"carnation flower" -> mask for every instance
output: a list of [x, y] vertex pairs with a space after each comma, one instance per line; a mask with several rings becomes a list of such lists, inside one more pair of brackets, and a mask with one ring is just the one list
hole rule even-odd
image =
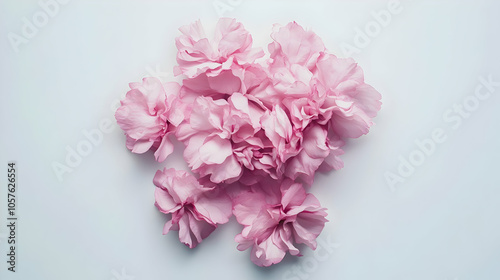
[[172, 218], [166, 223], [163, 230], [163, 234], [167, 234], [171, 230], [179, 231], [179, 240], [191, 248], [196, 247], [203, 239], [207, 237], [216, 229], [217, 225], [226, 223], [231, 215], [231, 201], [229, 197], [222, 189], [213, 187], [211, 188], [204, 187], [199, 184], [195, 177], [184, 171], [166, 168], [162, 171], [158, 170], [153, 181], [156, 186], [155, 195], [155, 206], [163, 213], [168, 214], [172, 214]]
[[[231, 70], [222, 70], [218, 74], [213, 76], [203, 73], [193, 78], [188, 78], [183, 80], [183, 85], [180, 96], [184, 99], [192, 101], [199, 96], [204, 96], [211, 97], [215, 100], [220, 99], [226, 99], [235, 92], [246, 94], [268, 82], [268, 74], [265, 69], [259, 64], [250, 64], [252, 65], [247, 65], [243, 68], [234, 68]], [[253, 101], [262, 104], [262, 101], [258, 99], [253, 99]]]
[[381, 106], [381, 95], [371, 86], [364, 82], [364, 75], [362, 69], [355, 63], [353, 59], [342, 59], [332, 55], [327, 55], [317, 62], [317, 71], [316, 75], [318, 79], [326, 89], [326, 93], [324, 101], [321, 106], [322, 118], [329, 121], [332, 130], [339, 136], [343, 138], [357, 138], [364, 134], [368, 133], [370, 127], [373, 123], [372, 118], [376, 116]]
[[193, 103], [189, 120], [179, 126], [176, 133], [178, 139], [184, 142], [186, 146], [184, 156], [190, 168], [202, 177], [210, 175], [210, 180], [214, 183], [228, 183], [233, 182], [241, 176], [244, 167], [251, 170], [257, 169], [264, 170], [275, 168], [275, 160], [272, 155], [272, 144], [265, 136], [261, 128], [260, 120], [265, 110], [257, 103], [253, 102], [240, 93], [235, 93], [227, 100], [222, 99], [214, 100], [210, 97], [199, 96]]
[[371, 118], [375, 117], [381, 106], [380, 95], [374, 88], [364, 82], [364, 76], [360, 67], [351, 59], [344, 59], [328, 54], [320, 38], [311, 31], [306, 31], [296, 23], [290, 23], [271, 34], [274, 42], [269, 45], [271, 56], [269, 67], [270, 81], [251, 93], [258, 98], [268, 106], [280, 100], [292, 120], [294, 128], [303, 131], [309, 123], [316, 122], [322, 125], [328, 123], [335, 135], [341, 138], [356, 138], [368, 132], [370, 127], [373, 123]]
[[341, 148], [344, 143], [342, 140], [331, 141], [328, 137], [328, 132], [326, 126], [322, 126], [317, 124], [313, 124], [308, 126], [303, 133], [302, 148], [298, 154], [287, 162], [285, 174], [289, 178], [294, 180], [298, 179], [310, 185], [313, 183], [315, 172], [323, 165], [325, 170], [332, 169], [338, 170], [345, 166], [339, 156], [345, 153]]
[[144, 78], [142, 83], [130, 83], [131, 90], [127, 92], [125, 99], [121, 101], [121, 105], [117, 110], [115, 114], [118, 124], [125, 133], [127, 139], [126, 144], [127, 148], [135, 153], [144, 153], [152, 148], [156, 149], [155, 156], [156, 160], [160, 162], [164, 160], [173, 150], [173, 145], [168, 137], [174, 130], [174, 127], [180, 124], [184, 120], [184, 115], [177, 96], [181, 85], [173, 82], [164, 84], [157, 78], [149, 77], [151, 78]]
[[239, 92], [242, 88], [242, 82], [240, 78], [235, 76], [230, 70], [225, 70], [220, 72], [218, 76], [208, 76], [205, 73], [201, 74], [194, 78], [183, 80], [183, 86], [181, 90], [181, 97], [186, 100], [192, 100], [199, 96], [204, 96], [211, 97], [215, 100], [220, 99], [224, 99], [235, 92]]
[[271, 110], [266, 111], [261, 120], [262, 125], [267, 137], [270, 139], [274, 147], [274, 152], [281, 162], [284, 162], [299, 152], [299, 142], [302, 136], [300, 132], [293, 128], [288, 116], [279, 104], [274, 106]]
[[313, 69], [318, 58], [326, 50], [322, 41], [321, 38], [311, 31], [305, 31], [300, 25], [295, 22], [291, 22], [283, 27], [276, 25], [275, 30], [271, 35], [273, 42], [268, 47], [272, 61], [272, 66], [279, 67], [296, 64], [301, 65], [311, 70]]
[[182, 35], [176, 39], [178, 65], [173, 69], [176, 75], [184, 75], [182, 85], [175, 83], [162, 83], [156, 78], [145, 78], [142, 83], [133, 83], [115, 116], [127, 138], [126, 145], [133, 153], [142, 153], [155, 148], [155, 158], [162, 162], [174, 149], [168, 135], [174, 135], [185, 145], [184, 158], [194, 175], [173, 169], [158, 170], [153, 181], [155, 185], [155, 205], [161, 212], [171, 215], [163, 230], [164, 235], [172, 230], [179, 231], [179, 240], [192, 249], [234, 214], [243, 228], [242, 232], [235, 237], [240, 251], [251, 249], [251, 261], [260, 266], [268, 266], [280, 262], [288, 251], [291, 255], [300, 256], [299, 244], [304, 244], [315, 250], [317, 238], [327, 222], [325, 210], [313, 194], [306, 193], [304, 186], [311, 185], [318, 170], [340, 169], [345, 165], [340, 158], [345, 139], [361, 137], [368, 132], [381, 106], [381, 95], [365, 81], [362, 69], [351, 58], [339, 58], [328, 52], [319, 36], [294, 22], [275, 28], [271, 35], [272, 41], [268, 46], [269, 54], [266, 60], [257, 60], [265, 55], [261, 49], [252, 48], [252, 37], [242, 24], [233, 19], [223, 18], [216, 25], [214, 37], [207, 37], [199, 21], [180, 28]]
[[273, 186], [254, 186], [251, 190], [243, 192], [233, 200], [233, 212], [238, 222], [244, 226], [242, 233], [238, 234], [235, 239], [239, 244], [237, 249], [241, 251], [251, 248], [251, 261], [260, 266], [268, 266], [280, 262], [288, 251], [292, 255], [300, 255], [300, 251], [295, 245], [304, 244], [313, 249], [316, 249], [316, 239], [327, 221], [325, 209], [321, 207], [318, 200], [311, 194], [307, 194], [301, 184], [295, 183], [291, 180], [284, 180], [279, 187]]
[[176, 45], [178, 49], [177, 58], [178, 65], [174, 70], [176, 75], [183, 74], [189, 78], [193, 78], [201, 74], [205, 74], [208, 76], [216, 76], [222, 72], [220, 71], [241, 67], [247, 64], [253, 63], [256, 59], [265, 55], [261, 49], [252, 49], [252, 38], [248, 31], [244, 29], [243, 25], [234, 19], [226, 18], [222, 18], [218, 21], [213, 39], [209, 39], [205, 34], [204, 30], [199, 20], [189, 26], [184, 26], [179, 29], [183, 35], [176, 39]]

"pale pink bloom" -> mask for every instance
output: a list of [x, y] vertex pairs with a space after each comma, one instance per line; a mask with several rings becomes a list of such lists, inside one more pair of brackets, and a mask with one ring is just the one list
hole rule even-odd
[[172, 215], [171, 219], [164, 225], [163, 234], [167, 234], [171, 230], [179, 231], [179, 240], [191, 248], [195, 247], [212, 232], [217, 228], [217, 224], [222, 224], [226, 223], [231, 215], [231, 201], [229, 197], [222, 188], [212, 187], [204, 187], [199, 184], [195, 177], [184, 171], [166, 168], [162, 171], [158, 170], [153, 181], [156, 186], [155, 193], [155, 206], [163, 213]]
[[321, 107], [320, 107], [322, 103], [320, 98], [303, 97], [290, 100], [287, 103], [287, 107], [290, 113], [290, 118], [292, 123], [295, 128], [301, 131], [305, 129], [309, 126], [315, 124], [324, 124], [320, 118], [321, 114]]
[[299, 25], [295, 22], [289, 22], [286, 26], [282, 27], [275, 25], [275, 31], [270, 35], [274, 41], [268, 47], [271, 55], [272, 63], [272, 67], [290, 66], [294, 64], [303, 66], [310, 70], [314, 69], [318, 57], [326, 50], [322, 41], [321, 38], [311, 31], [306, 31]]
[[321, 40], [316, 34], [311, 31], [305, 31], [301, 26], [294, 22], [292, 22], [283, 27], [275, 25], [274, 32], [270, 35], [274, 41], [269, 44], [270, 58], [267, 71], [268, 79], [261, 82], [259, 86], [250, 92], [270, 108], [274, 104], [281, 103], [288, 107], [292, 101], [303, 97], [313, 99], [313, 94], [316, 90], [313, 78], [313, 73], [317, 60], [324, 52], [325, 48]]
[[[248, 94], [256, 88], [261, 86], [261, 85], [269, 80], [268, 76], [269, 76], [268, 72], [267, 67], [263, 67], [261, 64], [255, 63], [250, 65], [247, 65], [243, 68], [234, 69], [233, 72], [235, 76], [239, 77], [242, 82], [242, 85], [240, 91], [237, 91], [244, 94]], [[252, 100], [257, 101], [262, 105], [262, 101], [254, 99]]]
[[230, 108], [228, 102], [222, 99], [218, 100], [214, 100], [209, 97], [198, 97], [194, 102], [189, 120], [180, 126], [176, 133], [179, 140], [184, 142], [186, 146], [184, 153], [184, 157], [190, 168], [195, 172], [199, 173], [201, 177], [209, 175], [212, 182], [219, 183], [229, 179], [236, 178], [241, 175], [241, 166], [238, 162], [233, 154], [230, 138], [231, 134], [231, 128], [223, 125], [225, 120], [229, 118], [230, 114]]
[[324, 90], [318, 85], [318, 81], [313, 78], [314, 74], [304, 67], [294, 63], [291, 67], [285, 67], [273, 68], [269, 74], [271, 75], [268, 83], [263, 83], [260, 87], [253, 90], [250, 94], [262, 101], [267, 106], [274, 106], [274, 104], [280, 104], [283, 110], [287, 113], [292, 124], [295, 130], [302, 131], [312, 122], [318, 120], [321, 113], [320, 109], [324, 98], [321, 94]]
[[150, 77], [143, 79], [142, 83], [130, 83], [131, 90], [127, 92], [125, 99], [121, 101], [121, 107], [118, 108], [115, 114], [118, 124], [125, 133], [127, 138], [126, 143], [127, 148], [136, 153], [144, 153], [152, 148], [156, 149], [155, 156], [156, 160], [162, 162], [173, 150], [173, 145], [168, 136], [174, 131], [175, 127], [181, 123], [185, 117], [178, 99], [180, 85], [174, 82], [164, 84], [157, 78]]
[[251, 248], [251, 261], [260, 266], [268, 266], [280, 262], [288, 251], [292, 255], [301, 256], [296, 244], [304, 244], [315, 250], [316, 246], [316, 239], [321, 232], [327, 219], [325, 209], [321, 207], [319, 201], [311, 194], [307, 194], [301, 184], [288, 180], [280, 182], [275, 180], [273, 184], [282, 184], [278, 187], [268, 183], [264, 186], [253, 186], [251, 190], [243, 192], [233, 200], [233, 212], [238, 222], [244, 226], [242, 233], [237, 235], [235, 239], [239, 244], [237, 249], [241, 251]]
[[325, 168], [326, 169], [333, 169], [337, 170], [342, 168], [344, 164], [343, 163], [339, 156], [344, 153], [341, 147], [344, 143], [342, 140], [332, 141], [328, 138], [328, 132], [326, 127], [315, 123], [310, 125], [304, 130], [302, 142], [302, 148], [299, 154], [289, 160], [286, 164], [286, 168], [285, 175], [294, 180], [299, 179], [309, 185], [313, 183], [315, 173], [323, 163]]
[[315, 100], [313, 95], [316, 91], [315, 79], [313, 81], [313, 73], [309, 71], [306, 67], [296, 64], [289, 66], [275, 67], [268, 69], [267, 73], [268, 77], [260, 82], [259, 86], [247, 92], [260, 100], [269, 108], [276, 104], [281, 104], [288, 109], [293, 101], [304, 98]]
[[368, 133], [370, 127], [373, 123], [372, 120], [377, 114], [381, 107], [381, 95], [371, 86], [364, 82], [364, 75], [362, 69], [350, 58], [346, 59], [338, 58], [333, 55], [327, 55], [318, 60], [316, 77], [326, 89], [326, 95], [323, 103], [321, 106], [322, 114], [322, 118], [330, 121], [331, 128], [335, 134], [343, 138], [357, 138], [364, 134]]
[[[235, 68], [232, 70], [223, 70], [218, 75], [212, 76], [203, 73], [193, 78], [188, 78], [183, 80], [183, 86], [181, 90], [181, 98], [193, 101], [197, 96], [207, 96], [211, 97], [215, 100], [220, 99], [226, 99], [235, 92], [246, 94], [258, 87], [264, 82], [268, 80], [268, 74], [264, 68], [259, 64], [253, 64], [249, 65], [246, 65], [245, 68]], [[259, 100], [253, 99], [254, 102], [263, 103]]]
[[311, 31], [306, 31], [296, 23], [292, 22], [276, 31], [272, 35], [274, 42], [268, 46], [271, 54], [270, 73], [271, 81], [266, 87], [252, 93], [266, 104], [274, 102], [280, 99], [284, 107], [288, 110], [295, 128], [302, 130], [312, 121], [316, 121], [320, 124], [329, 124], [333, 132], [340, 138], [356, 138], [368, 132], [370, 127], [373, 123], [371, 118], [375, 117], [381, 106], [380, 95], [374, 88], [364, 82], [364, 76], [361, 68], [351, 59], [342, 59], [328, 53], [319, 37]]
[[279, 104], [274, 106], [271, 111], [266, 111], [261, 120], [262, 126], [266, 135], [271, 141], [274, 147], [274, 152], [276, 156], [282, 163], [286, 161], [291, 157], [295, 156], [300, 150], [300, 141], [302, 137], [301, 132], [294, 129], [287, 114]]
[[243, 84], [240, 78], [234, 75], [232, 71], [229, 70], [225, 70], [220, 72], [218, 76], [209, 76], [205, 73], [203, 73], [194, 78], [183, 80], [183, 86], [181, 90], [181, 97], [185, 100], [191, 100], [191, 103], [197, 96], [205, 96], [213, 98], [214, 100], [223, 99], [235, 92], [240, 92]]
[[257, 58], [262, 57], [264, 53], [261, 49], [252, 49], [252, 38], [248, 31], [244, 29], [243, 25], [234, 19], [226, 18], [221, 18], [216, 25], [214, 37], [210, 39], [206, 36], [200, 21], [194, 23], [180, 28], [182, 35], [176, 39], [176, 45], [178, 49], [177, 58], [178, 66], [174, 69], [175, 75], [184, 74], [189, 78], [193, 78], [203, 73], [207, 74], [207, 76], [215, 76], [221, 73], [221, 71], [241, 67], [247, 64], [253, 63]]
[[271, 107], [275, 104], [281, 104], [282, 108], [286, 111], [293, 125], [294, 129], [301, 131], [306, 128], [309, 123], [317, 119], [321, 113], [320, 110], [321, 103], [324, 98], [321, 95], [322, 89], [314, 75], [316, 68], [316, 61], [323, 55], [326, 50], [320, 38], [311, 31], [305, 31], [301, 26], [294, 22], [276, 29], [271, 36], [275, 42], [269, 44], [269, 49], [271, 53], [271, 57], [268, 69], [268, 80], [263, 82], [256, 88], [249, 93], [263, 102], [266, 106]]
[[199, 96], [193, 103], [189, 120], [179, 126], [176, 132], [178, 139], [184, 142], [186, 146], [184, 157], [191, 169], [195, 172], [199, 173], [201, 177], [210, 176], [210, 180], [215, 183], [230, 183], [236, 181], [242, 174], [243, 168], [265, 170], [275, 168], [275, 160], [272, 155], [272, 143], [265, 136], [261, 128], [260, 120], [264, 113], [264, 108], [240, 93], [234, 93], [228, 100], [222, 99], [214, 100], [210, 97]]
[[271, 35], [273, 42], [268, 45], [269, 55], [266, 60], [257, 60], [264, 55], [263, 50], [252, 48], [252, 36], [234, 19], [222, 18], [218, 22], [213, 36], [207, 37], [199, 21], [179, 29], [182, 35], [176, 39], [178, 65], [173, 69], [176, 75], [185, 75], [181, 86], [176, 83], [163, 84], [156, 78], [145, 78], [142, 83], [130, 83], [131, 89], [116, 114], [116, 120], [127, 136], [127, 147], [135, 153], [143, 153], [156, 148], [155, 156], [158, 161], [163, 161], [173, 148], [168, 136], [173, 134], [185, 144], [184, 157], [195, 177], [186, 172], [167, 169], [157, 172], [154, 178], [156, 207], [163, 213], [171, 214], [171, 219], [164, 225], [164, 235], [171, 230], [179, 231], [179, 240], [192, 248], [214, 231], [218, 224], [227, 222], [232, 212], [244, 229], [236, 237], [239, 251], [251, 248], [251, 260], [260, 267], [279, 263], [287, 253], [300, 256], [299, 243], [316, 248], [316, 239], [324, 227], [327, 214], [313, 195], [306, 192], [302, 184], [312, 185], [316, 171], [342, 168], [342, 147], [346, 138], [356, 138], [368, 132], [381, 106], [381, 96], [374, 88], [365, 83], [362, 69], [351, 59], [344, 59], [328, 53], [321, 39], [314, 33], [293, 22], [281, 27], [276, 25]]

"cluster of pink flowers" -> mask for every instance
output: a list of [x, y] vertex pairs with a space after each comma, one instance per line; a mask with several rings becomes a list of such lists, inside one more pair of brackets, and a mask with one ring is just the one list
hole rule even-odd
[[221, 18], [212, 37], [207, 37], [199, 21], [179, 29], [182, 35], [176, 39], [178, 65], [174, 69], [174, 74], [184, 76], [182, 85], [175, 82], [163, 83], [156, 78], [146, 78], [140, 83], [131, 83], [129, 91], [116, 113], [116, 119], [126, 135], [126, 147], [135, 153], [143, 153], [153, 148], [156, 160], [161, 162], [173, 151], [172, 136], [185, 144], [184, 157], [192, 173], [171, 169], [159, 170], [154, 177], [156, 206], [161, 212], [172, 215], [163, 230], [164, 235], [172, 230], [179, 231], [180, 241], [193, 248], [233, 215], [244, 228], [236, 237], [239, 250], [251, 249], [251, 260], [259, 266], [268, 266], [280, 262], [288, 251], [292, 255], [300, 255], [297, 244], [304, 244], [315, 249], [316, 239], [325, 225], [327, 214], [314, 195], [305, 191], [312, 184], [316, 170], [341, 169], [343, 149], [345, 139], [359, 137], [367, 133], [381, 105], [379, 92], [364, 82], [363, 70], [351, 59], [339, 58], [327, 51], [321, 39], [314, 33], [293, 22], [281, 27], [277, 26], [271, 35], [272, 41], [268, 46], [269, 54], [252, 46], [252, 37], [242, 24], [233, 19]]

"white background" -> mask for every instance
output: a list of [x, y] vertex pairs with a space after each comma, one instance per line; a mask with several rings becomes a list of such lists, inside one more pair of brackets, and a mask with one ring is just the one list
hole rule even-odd
[[[401, 1], [402, 11], [393, 15], [389, 23], [353, 56], [365, 70], [366, 80], [382, 93], [383, 107], [369, 135], [348, 143], [344, 157], [345, 169], [317, 176], [312, 191], [328, 209], [330, 221], [319, 238], [325, 242], [332, 239], [336, 247], [330, 254], [325, 248], [319, 260], [309, 249], [302, 258], [288, 257], [281, 263], [270, 268], [259, 268], [250, 261], [248, 252], [238, 252], [233, 238], [242, 228], [233, 220], [222, 226], [193, 251], [179, 242], [176, 231], [164, 236], [160, 233], [167, 218], [154, 207], [153, 173], [165, 166], [185, 168], [182, 158], [182, 145], [177, 145], [177, 152], [163, 164], [154, 163], [152, 153], [137, 155], [126, 150], [124, 135], [115, 123], [111, 107], [127, 90], [129, 82], [138, 81], [156, 70], [166, 80], [174, 78], [163, 73], [171, 72], [175, 62], [177, 28], [201, 18], [203, 23], [213, 25], [219, 16], [212, 1], [72, 1], [59, 7], [59, 11], [15, 52], [8, 38], [10, 32], [22, 36], [23, 17], [29, 20], [42, 10], [37, 1], [10, 0], [0, 3], [0, 132], [1, 206], [0, 249], [0, 279], [113, 279], [117, 280], [196, 279], [363, 279], [484, 280], [500, 278], [500, 182], [498, 169], [500, 157], [500, 87], [457, 127], [443, 119], [443, 113], [473, 94], [481, 76], [500, 81], [500, 42], [498, 35], [500, 4], [496, 1]], [[353, 44], [357, 28], [363, 29], [373, 21], [372, 13], [387, 9], [387, 1], [233, 1], [236, 5], [223, 15], [238, 18], [253, 35], [256, 44], [266, 47], [273, 24], [295, 21], [322, 37], [328, 49], [342, 57], [341, 43]], [[8, 272], [6, 264], [6, 179], [7, 161], [15, 160], [18, 168], [18, 189], [17, 273]], [[417, 148], [415, 140], [429, 138], [435, 128], [442, 128], [447, 136], [414, 172], [391, 190], [385, 178], [387, 171], [398, 175], [399, 157], [407, 158]], [[104, 134], [102, 139], [71, 173], [65, 173], [60, 182], [52, 168], [53, 161], [65, 164], [68, 146], [73, 149], [86, 139], [82, 131], [99, 129], [99, 122], [112, 120], [114, 131]], [[303, 275], [294, 274], [295, 269], [303, 270]]]

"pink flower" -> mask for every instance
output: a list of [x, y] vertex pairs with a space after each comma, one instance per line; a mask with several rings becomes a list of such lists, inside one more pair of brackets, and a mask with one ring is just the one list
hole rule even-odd
[[194, 23], [180, 28], [182, 35], [176, 39], [176, 45], [178, 49], [177, 60], [179, 65], [174, 69], [175, 75], [184, 74], [189, 78], [193, 78], [204, 73], [208, 76], [215, 76], [221, 73], [221, 71], [240, 67], [253, 62], [264, 54], [261, 49], [252, 49], [252, 38], [248, 31], [244, 29], [243, 25], [234, 19], [226, 18], [221, 18], [218, 22], [215, 31], [214, 39], [209, 40], [206, 35], [199, 20]]
[[164, 160], [173, 150], [173, 146], [168, 137], [174, 130], [175, 126], [179, 125], [183, 121], [184, 117], [181, 107], [177, 98], [180, 88], [179, 84], [173, 82], [171, 83], [162, 84], [160, 80], [152, 78], [144, 78], [142, 83], [130, 83], [131, 90], [127, 92], [126, 98], [121, 101], [121, 105], [116, 112], [115, 116], [119, 125], [126, 135], [126, 147], [135, 153], [144, 153], [152, 148], [156, 149], [155, 156], [156, 160], [160, 162]]
[[376, 116], [381, 107], [381, 95], [371, 86], [364, 82], [364, 75], [362, 69], [351, 59], [342, 59], [332, 55], [326, 55], [318, 61], [316, 76], [326, 90], [325, 100], [321, 106], [322, 118], [330, 121], [330, 126], [334, 133], [343, 138], [357, 138], [364, 134], [368, 133], [370, 127], [373, 123], [372, 118]]
[[244, 230], [234, 238], [238, 243], [238, 250], [251, 250], [251, 261], [260, 266], [269, 266], [280, 262], [287, 253], [300, 256], [300, 243], [316, 249], [316, 240], [327, 222], [325, 209], [313, 195], [306, 192], [304, 185], [312, 185], [316, 171], [342, 168], [342, 148], [347, 138], [356, 138], [368, 132], [381, 106], [381, 95], [365, 81], [362, 69], [351, 59], [338, 58], [328, 52], [319, 36], [294, 22], [281, 27], [276, 25], [271, 35], [273, 41], [268, 45], [269, 55], [266, 59], [260, 60], [265, 54], [260, 48], [252, 48], [252, 37], [242, 24], [233, 19], [223, 18], [218, 21], [213, 36], [206, 36], [199, 21], [180, 28], [182, 35], [176, 39], [178, 65], [174, 69], [175, 75], [183, 75], [182, 87], [176, 83], [161, 83], [157, 78], [145, 78], [142, 83], [131, 83], [129, 91], [115, 115], [127, 138], [126, 145], [133, 153], [142, 153], [155, 148], [155, 158], [161, 162], [172, 152], [173, 146], [168, 136], [173, 134], [185, 145], [184, 159], [196, 177], [187, 172], [167, 169], [157, 171], [154, 178], [156, 207], [163, 213], [172, 215], [162, 230], [165, 235], [172, 230], [178, 231], [181, 242], [193, 248], [234, 214]]
[[[218, 75], [212, 76], [203, 73], [193, 78], [188, 78], [183, 80], [183, 84], [180, 95], [182, 99], [192, 103], [196, 97], [201, 96], [211, 97], [213, 100], [226, 99], [234, 93], [240, 93], [244, 95], [252, 91], [268, 80], [268, 76], [266, 70], [259, 64], [252, 64], [250, 65], [246, 65], [245, 68], [234, 68], [231, 70], [222, 70]], [[263, 107], [263, 103], [258, 98], [253, 98], [252, 101], [261, 104]]]
[[337, 170], [342, 168], [344, 164], [343, 163], [339, 156], [344, 153], [341, 148], [344, 143], [342, 140], [332, 141], [328, 138], [328, 132], [326, 127], [316, 124], [310, 124], [303, 133], [302, 146], [301, 152], [287, 162], [286, 167], [285, 176], [294, 180], [298, 179], [310, 185], [313, 183], [315, 173], [323, 163], [326, 169], [333, 169]]
[[326, 50], [321, 39], [316, 34], [311, 31], [306, 31], [294, 21], [283, 27], [275, 25], [275, 29], [271, 36], [274, 41], [268, 45], [270, 55], [270, 59], [268, 67], [268, 80], [261, 82], [260, 86], [253, 90], [251, 94], [259, 98], [267, 106], [271, 106], [278, 102], [288, 107], [293, 100], [305, 97], [313, 99], [315, 90], [315, 84], [313, 78], [313, 72], [315, 69], [317, 60]]
[[271, 141], [275, 149], [274, 152], [281, 162], [285, 162], [289, 158], [296, 155], [299, 151], [299, 142], [302, 136], [298, 131], [293, 128], [288, 116], [280, 105], [275, 105], [271, 111], [266, 111], [261, 120], [262, 126], [267, 136]]
[[276, 66], [280, 67], [286, 65], [290, 66], [294, 64], [300, 65], [312, 70], [315, 66], [316, 61], [322, 52], [326, 51], [321, 38], [311, 31], [306, 31], [299, 25], [295, 22], [291, 22], [283, 27], [275, 26], [275, 31], [270, 35], [275, 42], [269, 44], [268, 48], [271, 54], [272, 66]]
[[158, 170], [153, 181], [156, 186], [155, 195], [155, 205], [161, 212], [167, 214], [172, 213], [172, 218], [164, 225], [163, 234], [167, 234], [171, 230], [179, 231], [179, 240], [191, 248], [195, 247], [212, 232], [216, 229], [217, 225], [226, 223], [231, 215], [231, 201], [228, 195], [220, 188], [209, 188], [201, 186], [198, 182], [195, 177], [184, 171], [166, 168], [162, 171]]
[[316, 87], [312, 72], [307, 69], [307, 68], [297, 64], [294, 64], [290, 66], [273, 67], [268, 70], [268, 79], [262, 80], [259, 86], [248, 92], [263, 102], [267, 107], [271, 107], [276, 104], [281, 104], [290, 110], [291, 103], [299, 99], [306, 98], [313, 100], [315, 100]]
[[244, 168], [251, 170], [258, 169], [267, 174], [274, 176], [275, 172], [271, 171], [276, 167], [276, 162], [272, 154], [272, 143], [265, 135], [260, 122], [265, 110], [262, 106], [239, 93], [235, 93], [227, 100], [222, 99], [216, 100], [202, 96], [195, 99], [189, 119], [178, 128], [176, 134], [179, 140], [183, 141], [186, 146], [184, 156], [190, 168], [195, 172], [199, 173], [201, 177], [210, 176], [210, 180], [214, 183], [230, 183], [236, 181], [242, 174]]
[[294, 128], [300, 131], [306, 128], [309, 123], [316, 122], [321, 125], [328, 124], [337, 137], [344, 138], [356, 138], [368, 132], [374, 118], [381, 107], [380, 94], [372, 87], [364, 82], [364, 76], [360, 67], [351, 59], [342, 59], [327, 53], [321, 39], [311, 31], [306, 31], [294, 22], [280, 28], [271, 35], [275, 41], [268, 46], [271, 53], [271, 62], [269, 66], [270, 82], [265, 83], [251, 93], [268, 106], [279, 100], [290, 116]]
[[295, 183], [289, 179], [281, 182], [279, 189], [272, 185], [261, 186], [255, 186], [249, 191], [243, 192], [233, 200], [233, 212], [238, 222], [244, 226], [242, 233], [237, 235], [235, 239], [239, 244], [237, 249], [241, 251], [251, 248], [251, 261], [260, 266], [268, 266], [280, 262], [288, 251], [292, 255], [300, 255], [300, 251], [295, 245], [304, 244], [313, 249], [316, 249], [316, 239], [321, 232], [327, 219], [325, 209], [321, 207], [318, 200], [311, 194], [307, 194], [301, 184]]
[[183, 86], [181, 91], [181, 95], [184, 99], [188, 98], [192, 99], [201, 96], [211, 97], [215, 100], [225, 98], [235, 92], [239, 92], [242, 88], [242, 82], [240, 78], [234, 75], [232, 71], [228, 70], [225, 70], [220, 72], [217, 76], [209, 76], [205, 73], [199, 75], [194, 78], [183, 80]]

